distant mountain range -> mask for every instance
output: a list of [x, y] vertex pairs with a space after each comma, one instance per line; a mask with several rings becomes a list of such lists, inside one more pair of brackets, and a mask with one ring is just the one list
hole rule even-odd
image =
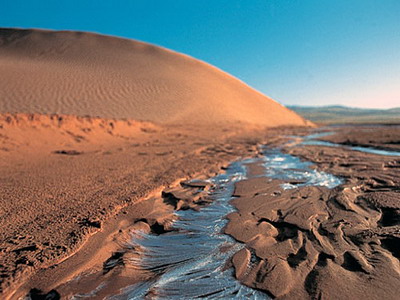
[[307, 119], [317, 123], [337, 124], [340, 123], [383, 123], [388, 124], [393, 123], [400, 124], [400, 107], [389, 109], [372, 109], [356, 108], [336, 105], [334, 106], [324, 106], [320, 107], [306, 106], [288, 106], [288, 108], [296, 112], [300, 115]]

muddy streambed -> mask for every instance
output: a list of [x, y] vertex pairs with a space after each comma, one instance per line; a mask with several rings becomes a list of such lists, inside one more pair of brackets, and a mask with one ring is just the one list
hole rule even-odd
[[[316, 186], [333, 188], [343, 183], [342, 179], [325, 172], [319, 171], [312, 167], [312, 163], [303, 161], [296, 157], [282, 152], [278, 149], [271, 149], [265, 148], [261, 157], [233, 162], [224, 173], [207, 180], [211, 187], [208, 192], [208, 196], [213, 201], [197, 210], [187, 209], [176, 211], [176, 220], [172, 225], [172, 230], [161, 234], [150, 234], [139, 231], [132, 239], [129, 246], [139, 253], [138, 258], [132, 259], [126, 263], [141, 269], [148, 270], [156, 274], [152, 280], [133, 285], [122, 290], [120, 294], [110, 297], [112, 299], [191, 299], [196, 298], [219, 299], [269, 299], [268, 295], [261, 291], [250, 288], [240, 283], [234, 276], [234, 270], [229, 264], [231, 257], [246, 245], [223, 233], [223, 229], [227, 223], [226, 215], [236, 210], [230, 203], [233, 198], [234, 187], [235, 183], [250, 177], [247, 166], [251, 164], [257, 164], [264, 167], [262, 176], [271, 179], [279, 179], [285, 182], [281, 185], [281, 189], [295, 189], [301, 186]], [[298, 147], [302, 145], [317, 145], [337, 147], [344, 147], [340, 145], [314, 140], [330, 133], [325, 132], [304, 137], [292, 137], [301, 140], [294, 143], [291, 147]], [[400, 155], [392, 152], [368, 148], [352, 147], [353, 150], [385, 155]], [[96, 295], [94, 290], [90, 295], [75, 295], [73, 299], [82, 299]], [[250, 264], [258, 258], [252, 253]], [[105, 288], [101, 285], [99, 289]]]
[[174, 231], [158, 235], [150, 234], [141, 234], [132, 240], [132, 245], [141, 251], [140, 260], [131, 262], [142, 268], [150, 270], [159, 275], [152, 281], [138, 284], [127, 289], [112, 299], [142, 299], [148, 297], [167, 299], [198, 298], [221, 299], [225, 298], [250, 299], [264, 299], [269, 298], [265, 293], [246, 287], [234, 278], [233, 268], [225, 268], [231, 256], [245, 246], [222, 232], [227, 222], [224, 217], [235, 210], [229, 203], [232, 198], [235, 183], [248, 177], [246, 165], [260, 163], [265, 169], [264, 176], [273, 179], [280, 179], [288, 182], [282, 185], [282, 189], [292, 189], [299, 185], [323, 186], [332, 188], [342, 183], [341, 179], [329, 174], [310, 168], [312, 164], [290, 155], [282, 153], [279, 149], [264, 149], [262, 157], [234, 162], [227, 169], [225, 173], [209, 179], [213, 187], [209, 192], [213, 202], [197, 211], [191, 210], [181, 210], [177, 212], [177, 220], [173, 225]]

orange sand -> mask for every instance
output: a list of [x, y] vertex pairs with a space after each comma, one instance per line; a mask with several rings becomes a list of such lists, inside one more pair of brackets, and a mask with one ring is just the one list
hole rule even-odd
[[22, 112], [48, 114], [57, 113], [83, 116], [87, 115], [108, 118], [125, 118], [151, 121], [159, 123], [193, 123], [206, 124], [218, 122], [244, 122], [268, 126], [289, 125], [305, 125], [304, 119], [230, 75], [210, 65], [185, 55], [145, 43], [112, 37], [80, 32], [53, 32], [49, 31], [2, 29], [0, 33], [0, 113], [18, 113]]
[[[300, 126], [312, 125], [291, 111], [219, 69], [187, 56], [145, 43], [81, 32], [57, 32], [36, 30], [0, 29], [0, 289], [1, 298], [24, 296], [32, 287], [48, 291], [83, 271], [94, 268], [101, 271], [104, 262], [117, 250], [121, 237], [131, 230], [130, 224], [144, 217], [155, 216], [152, 220], [163, 221], [171, 209], [167, 204], [145, 199], [176, 183], [180, 179], [191, 178], [198, 174], [208, 175], [217, 173], [221, 165], [238, 157], [257, 153], [257, 143], [263, 139], [262, 128], [285, 125]], [[145, 278], [148, 274], [137, 271], [126, 275], [130, 282]]]

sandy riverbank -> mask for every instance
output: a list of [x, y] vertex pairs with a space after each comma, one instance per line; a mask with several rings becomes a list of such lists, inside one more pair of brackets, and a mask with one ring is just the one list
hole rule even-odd
[[[219, 172], [222, 165], [239, 157], [253, 155], [258, 151], [257, 144], [265, 140], [268, 133], [251, 125], [236, 124], [213, 127], [201, 127], [156, 125], [146, 122], [110, 120], [95, 118], [60, 115], [8, 115], [1, 117], [1, 140], [3, 149], [0, 163], [1, 193], [2, 204], [1, 213], [1, 267], [3, 295], [21, 296], [34, 287], [46, 291], [63, 283], [86, 269], [102, 270], [104, 262], [112, 256], [137, 220], [146, 219], [149, 226], [165, 221], [174, 208], [162, 202], [143, 201], [152, 195], [160, 195], [161, 190], [182, 180], [200, 175], [208, 176]], [[126, 276], [130, 281], [143, 279], [146, 274], [140, 274], [136, 271]]]

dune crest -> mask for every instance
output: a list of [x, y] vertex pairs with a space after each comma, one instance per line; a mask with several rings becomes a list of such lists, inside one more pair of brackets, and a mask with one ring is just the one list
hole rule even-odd
[[306, 120], [273, 100], [263, 95], [232, 76], [210, 65], [190, 57], [166, 49], [141, 42], [96, 34], [79, 32], [8, 29], [0, 29], [0, 113], [11, 113], [68, 114], [82, 116], [88, 115], [106, 118], [125, 118], [150, 121], [160, 123], [189, 123], [200, 124], [235, 122], [251, 123], [266, 126], [295, 125], [306, 125]]

